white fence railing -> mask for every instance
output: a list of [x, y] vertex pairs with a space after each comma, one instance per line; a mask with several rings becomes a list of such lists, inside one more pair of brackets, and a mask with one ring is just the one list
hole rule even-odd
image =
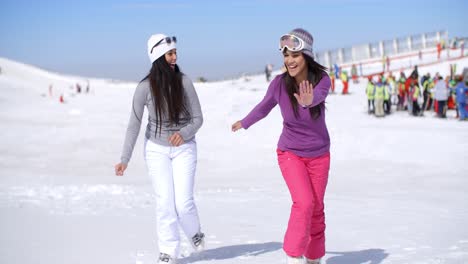
[[335, 64], [339, 65], [366, 60], [382, 58], [385, 56], [393, 56], [399, 54], [418, 51], [429, 48], [436, 47], [439, 42], [446, 45], [450, 45], [452, 41], [449, 43], [448, 31], [436, 31], [438, 32], [425, 33], [417, 35], [412, 35], [398, 38], [359, 45], [352, 46], [352, 47], [329, 50], [318, 52], [315, 55], [316, 60], [323, 65], [329, 67]]

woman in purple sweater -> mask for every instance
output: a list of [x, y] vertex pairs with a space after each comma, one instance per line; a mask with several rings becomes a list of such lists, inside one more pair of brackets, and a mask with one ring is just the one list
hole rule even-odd
[[287, 72], [278, 76], [272, 81], [264, 98], [244, 119], [236, 122], [232, 125], [232, 130], [236, 131], [242, 128], [247, 129], [252, 125], [267, 116], [278, 103], [283, 117], [283, 129], [277, 147], [277, 153], [279, 166], [290, 193], [293, 202], [288, 225], [284, 240], [283, 248], [287, 255], [288, 264], [298, 263], [319, 264], [321, 259], [325, 254], [325, 229], [324, 196], [328, 178], [330, 163], [330, 140], [325, 121], [325, 100], [329, 92], [331, 83], [325, 68], [314, 60], [312, 47], [313, 39], [310, 33], [303, 29], [298, 28], [280, 38], [280, 48], [284, 57], [284, 62]]

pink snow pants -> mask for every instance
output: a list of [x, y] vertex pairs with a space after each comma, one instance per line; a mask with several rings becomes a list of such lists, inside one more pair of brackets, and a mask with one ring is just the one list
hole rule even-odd
[[315, 259], [325, 256], [325, 226], [324, 203], [324, 196], [327, 184], [330, 165], [330, 152], [318, 157], [308, 158], [300, 157], [288, 151], [284, 151], [277, 149], [278, 161], [282, 174], [287, 185], [293, 202], [287, 229], [284, 239], [283, 248], [287, 255], [295, 257], [304, 256], [310, 259]]

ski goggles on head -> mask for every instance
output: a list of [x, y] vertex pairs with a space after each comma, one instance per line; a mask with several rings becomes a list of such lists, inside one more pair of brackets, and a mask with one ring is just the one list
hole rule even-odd
[[284, 52], [285, 49], [287, 49], [294, 52], [303, 50], [304, 49], [310, 49], [306, 43], [300, 38], [294, 35], [286, 34], [280, 38], [279, 49], [280, 51]]
[[171, 44], [172, 42], [176, 43], [177, 41], [176, 37], [174, 36], [170, 37], [166, 37], [157, 42], [152, 48], [150, 52], [151, 53], [152, 53], [154, 48], [163, 43]]

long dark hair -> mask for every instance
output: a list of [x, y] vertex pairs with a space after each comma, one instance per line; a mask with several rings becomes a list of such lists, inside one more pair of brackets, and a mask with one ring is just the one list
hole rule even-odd
[[[308, 69], [308, 79], [311, 84], [315, 87], [319, 83], [326, 71], [328, 69], [317, 62], [312, 58], [306, 54], [302, 53], [303, 56], [306, 61]], [[296, 83], [295, 79], [289, 75], [289, 72], [286, 72], [283, 77], [283, 79], [285, 82], [287, 92], [296, 117], [298, 116], [298, 105], [297, 100], [294, 96], [294, 93], [297, 93], [298, 89], [298, 85]], [[321, 114], [321, 107], [325, 104], [322, 101], [320, 104], [313, 107], [309, 108], [310, 115], [313, 119], [317, 119]]]
[[175, 65], [175, 69], [172, 69], [167, 61], [166, 62], [165, 56], [162, 56], [154, 61], [148, 75], [142, 79], [142, 82], [148, 79], [150, 84], [152, 99], [156, 116], [156, 128], [155, 135], [158, 131], [161, 134], [163, 116], [169, 119], [169, 125], [179, 125], [182, 117], [183, 119], [190, 118], [190, 112], [188, 111], [187, 100], [184, 90], [182, 80], [183, 73], [182, 73], [177, 65]]

